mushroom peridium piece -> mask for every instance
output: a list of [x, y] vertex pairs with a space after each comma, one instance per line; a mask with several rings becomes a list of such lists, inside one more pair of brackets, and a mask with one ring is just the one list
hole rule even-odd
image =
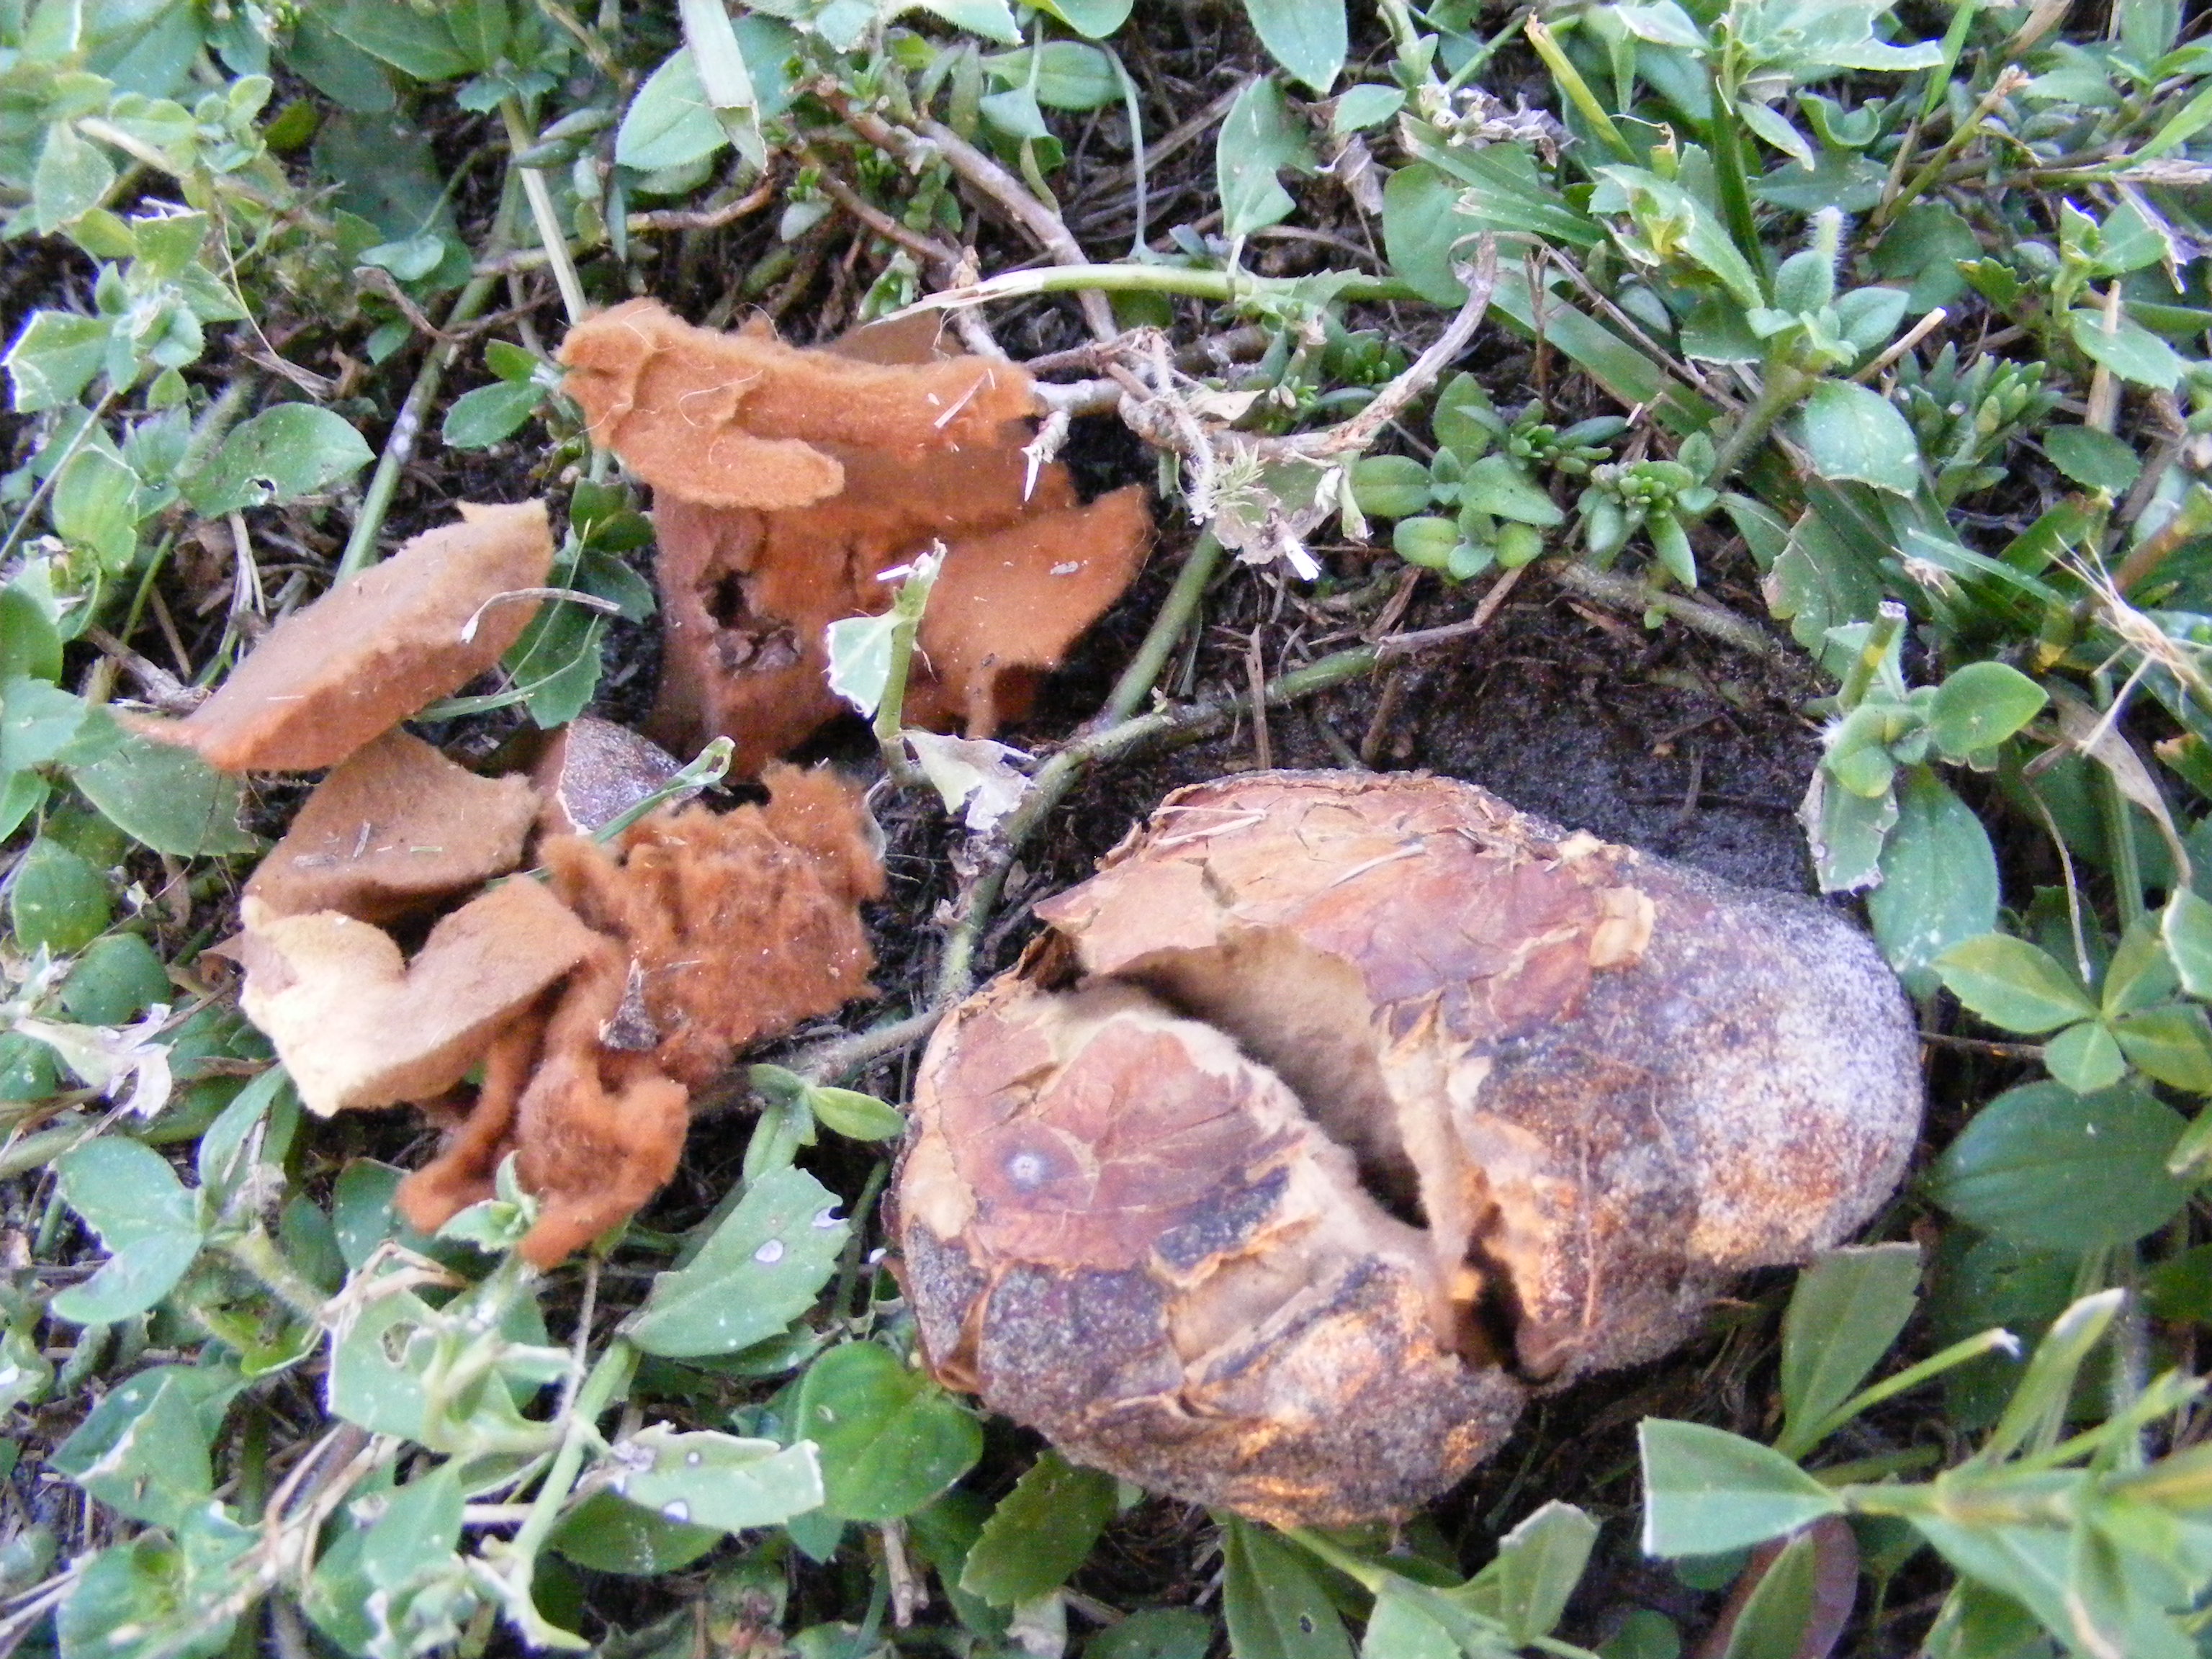
[[926, 1357], [939, 1377], [1048, 1435], [1067, 1455], [1169, 1492], [1282, 1524], [1334, 1525], [1407, 1512], [1449, 1487], [1501, 1441], [1529, 1392], [1657, 1356], [1694, 1331], [1711, 1298], [1742, 1269], [1803, 1261], [1863, 1224], [1894, 1188], [1917, 1135], [1921, 1101], [1916, 1025], [1895, 980], [1863, 934], [1812, 900], [1752, 890], [1519, 814], [1477, 787], [1428, 775], [1262, 773], [1179, 791], [1081, 885], [1036, 908], [1053, 932], [939, 1028], [923, 1060], [897, 1195], [897, 1228]]

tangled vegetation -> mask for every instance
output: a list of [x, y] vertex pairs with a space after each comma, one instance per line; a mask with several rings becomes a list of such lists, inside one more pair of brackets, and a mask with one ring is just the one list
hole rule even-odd
[[[1058, 1659], [1283, 1659], [1799, 1654], [2180, 1657], [2212, 1649], [2212, 1465], [2197, 1343], [2212, 1312], [2212, 46], [2176, 0], [1893, 6], [1873, 0], [1565, 0], [1556, 4], [776, 0], [0, 0], [0, 185], [10, 399], [0, 448], [1, 1400], [0, 1642], [86, 1659], [477, 1654], [514, 1642], [624, 1656], [921, 1651]], [[1921, 1011], [1936, 1092], [1915, 1176], [1875, 1232], [1735, 1309], [1757, 1400], [1641, 1424], [1640, 1489], [1503, 1491], [1478, 1526], [1291, 1532], [1179, 1509], [1004, 1431], [909, 1364], [915, 1334], [876, 1209], [898, 1135], [902, 1059], [1007, 950], [1023, 871], [1084, 779], [1251, 717], [1265, 715], [1472, 637], [1516, 590], [1555, 592], [1766, 664], [1812, 664], [1821, 751], [1802, 811], [1819, 887], [1856, 904]], [[732, 1149], [723, 1170], [548, 1273], [518, 1249], [539, 1216], [513, 1164], [430, 1237], [395, 1209], [406, 1131], [308, 1118], [214, 951], [237, 927], [237, 885], [299, 803], [148, 735], [143, 714], [188, 714], [280, 618], [473, 497], [549, 501], [553, 565], [498, 672], [420, 712], [462, 746], [638, 710], [646, 501], [562, 389], [562, 330], [642, 295], [719, 328], [760, 313], [805, 341], [923, 306], [976, 355], [1021, 360], [1045, 411], [1027, 451], [1155, 483], [1167, 581], [1148, 585], [1103, 700], [1042, 702], [1024, 750], [910, 729], [907, 677], [937, 566], [913, 565], [890, 609], [829, 630], [830, 684], [868, 718], [880, 802], [943, 803], [944, 885], [879, 933], [882, 999], [692, 1103]], [[1255, 586], [1345, 599], [1365, 638], [1200, 675], [1206, 607]], [[719, 780], [726, 744], [653, 786], [655, 801]]]

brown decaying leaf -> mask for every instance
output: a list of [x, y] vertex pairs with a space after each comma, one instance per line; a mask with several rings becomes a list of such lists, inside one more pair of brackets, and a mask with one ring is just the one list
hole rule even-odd
[[584, 714], [548, 734], [529, 769], [543, 804], [539, 824], [548, 836], [592, 834], [663, 788], [682, 767], [676, 758], [645, 738], [614, 722]]
[[1869, 941], [1828, 910], [1795, 897], [1755, 892], [1522, 816], [1474, 787], [1415, 775], [1261, 774], [1179, 791], [1083, 885], [1036, 908], [1054, 933], [939, 1029], [922, 1063], [896, 1219], [926, 1354], [939, 1376], [1047, 1434], [1076, 1460], [1279, 1524], [1334, 1524], [1409, 1512], [1498, 1444], [1528, 1392], [1656, 1356], [1689, 1334], [1732, 1273], [1803, 1259], [1865, 1221], [1899, 1177], [1919, 1124], [1917, 1042], [1908, 1006]]
[[516, 878], [483, 894], [440, 921], [410, 963], [383, 930], [334, 911], [274, 916], [252, 898], [243, 905], [247, 931], [233, 949], [247, 970], [240, 1002], [249, 1018], [270, 1038], [307, 1108], [321, 1115], [429, 1098], [453, 1086], [482, 1058], [495, 1037], [602, 942], [537, 882]]
[[359, 921], [382, 922], [515, 869], [539, 808], [539, 797], [526, 778], [482, 778], [449, 760], [431, 744], [395, 729], [353, 754], [316, 786], [281, 841], [257, 868], [243, 890], [268, 916], [337, 910]]
[[866, 977], [874, 963], [856, 907], [883, 895], [883, 876], [856, 793], [830, 772], [772, 765], [766, 775], [770, 801], [718, 815], [700, 807], [651, 814], [622, 836], [620, 858], [582, 836], [550, 839], [541, 851], [557, 893], [589, 926], [623, 943], [640, 985], [641, 1030], [653, 1035], [652, 1059], [662, 1070], [696, 1088], [713, 1079], [735, 1050], [873, 991]]
[[498, 596], [545, 586], [553, 551], [545, 507], [533, 501], [506, 507], [460, 503], [461, 522], [428, 531], [278, 624], [205, 703], [181, 720], [140, 720], [133, 723], [149, 735], [193, 748], [213, 766], [230, 772], [311, 770], [335, 765], [422, 708], [494, 665], [536, 611], [536, 599], [499, 599]]
[[[685, 753], [720, 733], [736, 741], [735, 769], [751, 773], [844, 710], [826, 684], [825, 629], [838, 618], [882, 611], [892, 598], [880, 574], [941, 543], [948, 550], [909, 683], [908, 718], [921, 726], [963, 725], [975, 737], [1025, 714], [1036, 682], [1133, 579], [1148, 550], [1152, 526], [1141, 489], [1125, 489], [1082, 507], [1064, 466], [1042, 467], [1030, 488], [1028, 382], [1017, 368], [939, 355], [933, 331], [861, 330], [838, 349], [799, 352], [760, 335], [719, 336], [633, 307], [619, 307], [574, 330], [563, 351], [573, 390], [627, 464], [653, 483], [665, 644], [660, 697], [648, 729], [662, 744]], [[791, 468], [720, 464], [730, 422], [766, 438], [799, 438], [836, 474], [828, 490], [788, 486]], [[755, 362], [775, 365], [743, 398], [725, 405], [708, 392]]]
[[819, 501], [847, 487], [835, 445], [862, 447], [907, 457], [993, 441], [1005, 423], [1030, 414], [1034, 402], [1028, 375], [1014, 365], [968, 357], [893, 367], [784, 345], [763, 323], [730, 335], [686, 325], [657, 301], [636, 299], [592, 317], [571, 330], [560, 350], [569, 392], [583, 408], [594, 441], [617, 452], [632, 471], [653, 485], [702, 505], [782, 509]]

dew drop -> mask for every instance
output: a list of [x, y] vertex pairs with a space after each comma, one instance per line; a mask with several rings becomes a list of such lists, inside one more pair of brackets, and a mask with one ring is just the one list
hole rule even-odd
[[685, 1462], [687, 1467], [696, 1468], [702, 1466], [703, 1460], [702, 1454], [696, 1449], [686, 1454]]
[[690, 1517], [690, 1511], [687, 1503], [680, 1499], [668, 1501], [661, 1509], [660, 1513], [664, 1519], [677, 1523], [688, 1522]]
[[1316, 1631], [1316, 1625], [1312, 1616], [1302, 1613], [1298, 1617], [1297, 1622], [1302, 1633], [1311, 1634]]
[[843, 1219], [838, 1213], [835, 1206], [823, 1207], [813, 1218], [812, 1225], [817, 1229], [829, 1229], [842, 1224]]
[[781, 1239], [770, 1238], [761, 1244], [755, 1252], [753, 1258], [756, 1261], [764, 1265], [772, 1265], [781, 1261], [785, 1254], [785, 1245]]

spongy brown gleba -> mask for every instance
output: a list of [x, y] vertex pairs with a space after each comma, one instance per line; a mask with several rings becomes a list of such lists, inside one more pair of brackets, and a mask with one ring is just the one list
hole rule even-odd
[[1081, 885], [1037, 908], [1050, 930], [1017, 967], [952, 1013], [925, 1055], [897, 1195], [897, 1229], [926, 1358], [939, 1378], [1047, 1434], [1071, 1457], [1172, 1493], [1282, 1524], [1337, 1524], [1410, 1512], [1498, 1446], [1531, 1394], [1658, 1355], [1694, 1331], [1711, 1300], [1744, 1269], [1804, 1261], [1866, 1223], [1898, 1182], [1917, 1134], [1922, 1104], [1916, 1028], [1904, 996], [1869, 940], [1814, 901], [1755, 891], [1522, 815], [1475, 787], [1419, 775], [1265, 773], [1180, 791]]

